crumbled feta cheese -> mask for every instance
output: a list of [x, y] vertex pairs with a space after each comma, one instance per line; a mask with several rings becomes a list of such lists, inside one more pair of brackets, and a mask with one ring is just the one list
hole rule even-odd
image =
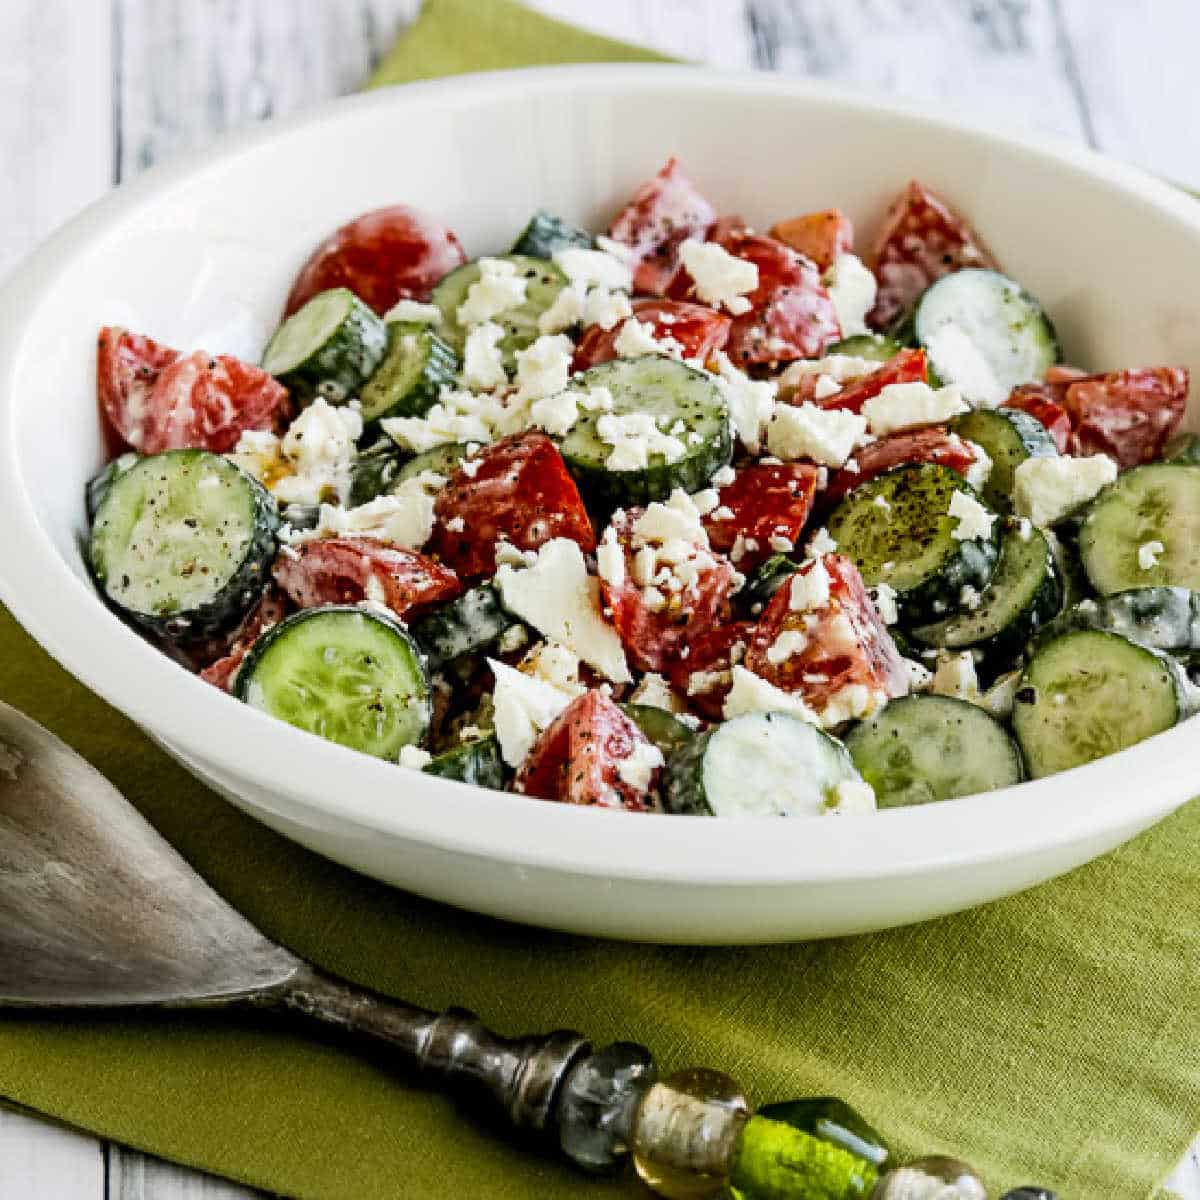
[[496, 545], [494, 560], [497, 568], [504, 566], [519, 569], [530, 566], [537, 560], [537, 552], [533, 550], [523, 550], [501, 538]]
[[710, 481], [713, 486], [720, 488], [728, 486], [734, 482], [736, 478], [736, 472], [732, 466], [727, 465], [718, 469], [713, 475]]
[[826, 803], [824, 812], [837, 815], [858, 814], [877, 811], [877, 802], [873, 788], [864, 779], [842, 780], [834, 786]]
[[911, 659], [903, 658], [902, 662], [909, 675], [909, 691], [914, 692], [921, 692], [926, 690], [932, 685], [933, 673], [919, 663]]
[[749, 713], [768, 712], [780, 712], [797, 716], [810, 723], [819, 724], [818, 719], [801, 696], [781, 690], [759, 676], [739, 665], [733, 665], [731, 672], [732, 686], [723, 704], [723, 715], [726, 720]]
[[433, 756], [427, 751], [415, 745], [406, 745], [401, 748], [398, 759], [399, 765], [410, 769], [421, 770], [431, 761]]
[[968, 483], [977, 490], [982, 490], [989, 479], [993, 466], [993, 461], [981, 445], [969, 440], [963, 439], [965, 445], [974, 456], [974, 461], [968, 469], [965, 477]]
[[1014, 508], [1019, 516], [1028, 517], [1037, 526], [1052, 525], [1089, 501], [1106, 485], [1114, 481], [1117, 475], [1117, 464], [1104, 454], [1087, 457], [1032, 457], [1019, 464], [1014, 474], [1013, 497]]
[[384, 316], [384, 322], [440, 325], [443, 320], [443, 314], [437, 305], [418, 302], [410, 299], [400, 299]]
[[582, 695], [587, 689], [580, 680], [580, 657], [568, 648], [552, 641], [540, 643], [528, 652], [519, 664], [518, 669], [555, 687], [572, 696]]
[[618, 322], [631, 316], [633, 311], [627, 294], [594, 287], [588, 290], [584, 301], [582, 319], [584, 325], [597, 325], [606, 331], [612, 329]]
[[556, 538], [539, 548], [533, 564], [523, 570], [502, 564], [494, 577], [505, 608], [521, 618], [548, 638], [569, 648], [595, 669], [617, 684], [632, 680], [619, 636], [600, 614], [599, 581], [588, 576], [582, 552], [577, 544], [569, 539]]
[[488, 662], [495, 679], [493, 697], [495, 730], [504, 760], [511, 767], [520, 767], [537, 738], [572, 701], [572, 695], [544, 681], [489, 658]]
[[821, 409], [810, 402], [799, 406], [777, 405], [767, 430], [767, 445], [771, 452], [785, 460], [808, 459], [827, 466], [839, 467], [845, 463], [855, 445], [867, 428], [864, 416], [849, 411], [834, 409]]
[[614, 406], [614, 401], [611, 391], [606, 387], [592, 387], [577, 393], [578, 405], [587, 412], [611, 412]]
[[[242, 469], [269, 488], [280, 475], [292, 473], [293, 467], [282, 458], [281, 439], [273, 433], [266, 431], [249, 430], [242, 432], [233, 452], [229, 455]], [[206, 485], [211, 480], [219, 485], [219, 479], [215, 476], [206, 476], [201, 482]]]
[[731, 670], [699, 670], [690, 674], [688, 678], [687, 692], [689, 697], [706, 694], [731, 683], [732, 677]]
[[770, 381], [753, 380], [735, 366], [724, 351], [717, 351], [714, 357], [718, 372], [715, 379], [729, 410], [732, 428], [749, 453], [757, 455], [762, 447], [764, 433], [776, 408], [776, 384]]
[[672, 713], [679, 713], [685, 711], [685, 706], [681, 699], [675, 695], [661, 674], [654, 672], [647, 672], [628, 699], [630, 704], [656, 708]]
[[617, 761], [617, 773], [622, 782], [640, 792], [644, 792], [649, 789], [654, 771], [662, 767], [665, 761], [660, 749], [648, 741], [636, 741], [630, 754]]
[[793, 539], [780, 534], [772, 534], [769, 539], [769, 545], [772, 551], [776, 553], [785, 554], [791, 553], [794, 549], [795, 544]]
[[803, 376], [826, 375], [840, 384], [868, 375], [879, 369], [882, 364], [875, 360], [852, 355], [832, 354], [819, 359], [802, 359], [791, 363], [780, 378], [781, 387], [795, 388]]
[[1019, 538], [1024, 542], [1028, 542], [1032, 536], [1033, 526], [1032, 522], [1027, 518], [1020, 518], [1017, 527], [1017, 533]]
[[831, 596], [830, 588], [831, 580], [822, 558], [815, 558], [811, 565], [798, 571], [791, 578], [790, 587], [789, 610], [797, 612], [807, 612], [823, 609], [829, 605]]
[[624, 321], [614, 343], [614, 350], [620, 358], [636, 358], [657, 353], [677, 358], [682, 355], [682, 346], [674, 337], [656, 338], [654, 326], [650, 323], [641, 321], [632, 316]]
[[515, 264], [505, 259], [485, 257], [478, 260], [481, 275], [468, 289], [465, 300], [458, 308], [456, 314], [459, 324], [468, 327], [485, 323], [504, 312], [523, 304], [526, 299], [527, 279], [519, 274]]
[[1165, 550], [1164, 544], [1156, 539], [1143, 543], [1139, 548], [1137, 554], [1138, 565], [1141, 570], [1146, 571], [1153, 569], [1157, 564], [1158, 558]]
[[977, 589], [969, 585], [965, 585], [960, 589], [959, 605], [969, 611], [974, 611], [978, 609], [982, 599], [981, 595]]
[[597, 248], [625, 263], [632, 270], [636, 266], [639, 260], [637, 255], [633, 248], [606, 235], [597, 235], [594, 240]]
[[695, 296], [715, 308], [724, 307], [735, 316], [749, 311], [752, 305], [745, 295], [755, 290], [759, 283], [759, 271], [755, 264], [731, 254], [717, 243], [688, 238], [679, 247], [679, 259], [693, 281]]
[[330, 536], [356, 536], [382, 539], [409, 549], [420, 550], [433, 534], [435, 495], [447, 481], [445, 477], [429, 470], [403, 482], [395, 492], [379, 496], [368, 503], [350, 508], [327, 504], [321, 504], [318, 522], [314, 529], [297, 532], [291, 540], [295, 542]]
[[318, 398], [294, 420], [280, 444], [280, 453], [294, 472], [278, 478], [270, 487], [280, 502], [313, 504], [332, 499], [347, 500], [350, 486], [350, 469], [356, 442], [362, 431], [362, 417], [356, 406], [330, 406], [324, 398]]
[[967, 333], [959, 325], [948, 323], [935, 330], [926, 340], [926, 349], [931, 361], [938, 365], [939, 373], [952, 379], [973, 407], [996, 408], [1008, 398], [1009, 390], [997, 378], [991, 366]]
[[574, 348], [572, 341], [563, 334], [539, 336], [530, 346], [516, 354], [518, 390], [517, 401], [535, 400], [557, 394], [565, 388], [569, 379]]
[[954, 416], [970, 411], [957, 387], [949, 386], [934, 390], [924, 381], [887, 384], [877, 396], [872, 397], [863, 404], [862, 411], [873, 434], [879, 437], [901, 430], [945, 422]]
[[439, 399], [423, 416], [387, 418], [380, 422], [383, 431], [401, 447], [419, 453], [444, 445], [463, 442], [489, 443], [506, 422], [507, 412], [505, 403], [498, 396], [442, 387]]
[[843, 253], [837, 256], [824, 278], [844, 338], [870, 333], [865, 318], [875, 304], [877, 283], [874, 275], [855, 254]]
[[519, 623], [511, 626], [503, 632], [497, 642], [497, 650], [503, 654], [513, 654], [520, 650], [529, 640], [529, 636], [525, 626]]
[[567, 285], [561, 289], [550, 306], [539, 315], [538, 322], [538, 331], [543, 334], [552, 334], [561, 332], [583, 322], [584, 318], [585, 297], [581, 290]]
[[596, 550], [598, 576], [614, 588], [622, 586], [625, 579], [625, 558], [623, 550], [616, 539], [615, 532], [610, 525]]
[[878, 507], [886, 511], [890, 511], [892, 506], [885, 496], [878, 494], [873, 501], [874, 506]]
[[814, 398], [818, 401], [826, 399], [836, 394], [842, 390], [841, 385], [830, 376], [826, 375], [819, 375], [814, 390]]
[[711, 514], [715, 521], [724, 521], [733, 520], [735, 516], [734, 510], [727, 505], [719, 505]]
[[933, 676], [930, 690], [936, 694], [972, 701], [979, 696], [979, 687], [973, 657], [969, 650], [957, 654], [939, 653], [936, 668]]
[[951, 533], [952, 538], [961, 541], [985, 538], [989, 537], [996, 517], [974, 498], [964, 491], [956, 490], [951, 499], [947, 514], [958, 523]]
[[815, 559], [827, 554], [831, 554], [837, 552], [837, 543], [831, 536], [826, 528], [822, 525], [810, 539], [806, 549], [808, 556]]
[[675, 463], [685, 456], [686, 450], [684, 443], [676, 437], [662, 433], [651, 415], [642, 411], [622, 414], [606, 413], [599, 418], [596, 424], [596, 432], [599, 439], [614, 448], [604, 463], [609, 470], [637, 470], [647, 468], [650, 455], [661, 455], [667, 463]]
[[612, 290], [632, 291], [633, 283], [632, 272], [627, 260], [603, 249], [592, 249], [570, 246], [555, 251], [552, 255], [553, 261], [563, 272], [571, 283], [585, 288], [594, 286]]
[[652, 586], [645, 586], [641, 592], [642, 601], [648, 611], [655, 613], [663, 611], [667, 606], [668, 601], [664, 594], [657, 588]]
[[885, 691], [872, 689], [862, 684], [848, 684], [840, 689], [829, 698], [820, 714], [820, 723], [823, 728], [830, 729], [852, 720], [861, 720], [872, 715], [886, 704], [889, 698]]
[[1000, 720], [1005, 720], [1011, 717], [1015, 703], [1015, 694], [1019, 690], [1022, 671], [1014, 670], [999, 677], [978, 702], [993, 716]]
[[456, 516], [449, 519], [446, 523], [446, 528], [449, 532], [456, 533], [460, 533], [465, 531], [465, 519], [461, 516]]
[[898, 594], [896, 590], [886, 583], [882, 582], [870, 590], [876, 608], [881, 618], [886, 625], [892, 625], [897, 623], [899, 619], [898, 607], [896, 602]]
[[783, 630], [768, 648], [766, 653], [767, 661], [773, 665], [778, 665], [786, 661], [795, 655], [801, 653], [807, 648], [809, 638], [802, 632], [797, 630]]
[[578, 409], [579, 393], [565, 390], [556, 394], [534, 401], [530, 408], [530, 416], [532, 423], [552, 435], [561, 437], [566, 435], [578, 420], [579, 413]]
[[504, 366], [503, 355], [498, 344], [505, 334], [501, 325], [489, 321], [474, 327], [468, 332], [464, 352], [463, 379], [468, 386], [477, 390], [491, 390], [507, 383], [507, 373]]

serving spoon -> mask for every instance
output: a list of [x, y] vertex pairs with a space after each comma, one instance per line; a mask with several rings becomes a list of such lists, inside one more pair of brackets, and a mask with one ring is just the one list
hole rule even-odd
[[[469, 1010], [453, 1007], [436, 1013], [329, 976], [263, 935], [210, 888], [107, 779], [54, 735], [0, 701], [0, 1007], [32, 1009], [251, 1009], [281, 1016], [292, 1014], [381, 1044], [425, 1082], [481, 1100], [514, 1129], [556, 1144], [575, 1164], [593, 1172], [618, 1167], [632, 1151], [639, 1175], [663, 1197], [703, 1197], [723, 1191], [741, 1134], [755, 1122], [735, 1081], [718, 1072], [695, 1068], [658, 1081], [650, 1052], [636, 1043], [618, 1042], [595, 1052], [582, 1034], [569, 1030], [510, 1038], [492, 1032]], [[871, 1200], [983, 1200], [975, 1172], [953, 1159], [930, 1158], [882, 1173]], [[809, 1195], [805, 1178], [776, 1179], [772, 1197]], [[813, 1129], [835, 1102], [806, 1101], [774, 1108], [806, 1109]], [[870, 1127], [851, 1124], [844, 1144], [862, 1152]], [[825, 1130], [822, 1153], [848, 1157]], [[804, 1161], [812, 1159], [811, 1134], [800, 1131]], [[880, 1141], [871, 1171], [882, 1168], [888, 1153]], [[1011, 1197], [1050, 1196], [1033, 1189]], [[768, 1158], [785, 1152], [771, 1144]]]

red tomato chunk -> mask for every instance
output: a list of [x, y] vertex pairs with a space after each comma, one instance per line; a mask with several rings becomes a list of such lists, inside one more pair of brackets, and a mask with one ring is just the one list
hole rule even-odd
[[1151, 462], [1161, 457], [1167, 443], [1184, 417], [1189, 389], [1189, 374], [1186, 368], [1163, 368], [1125, 370], [1080, 378], [1066, 384], [1063, 406], [1073, 426], [1069, 453], [1080, 456], [1104, 453], [1113, 458], [1122, 469]]
[[[642, 298], [632, 303], [633, 315], [637, 320], [650, 324], [656, 339], [672, 338], [682, 346], [682, 357], [707, 362], [711, 355], [726, 346], [732, 321], [729, 317], [703, 305], [679, 301]], [[619, 322], [607, 331], [598, 325], [589, 326], [581, 336], [575, 352], [573, 370], [580, 371], [618, 357], [615, 346], [624, 322]]]
[[685, 697], [689, 706], [710, 720], [717, 721], [722, 719], [724, 703], [732, 684], [731, 668], [743, 661], [755, 624], [749, 621], [738, 621], [719, 626], [690, 641], [686, 657], [678, 657], [669, 664], [668, 673], [672, 686]]
[[285, 617], [288, 611], [287, 599], [272, 586], [247, 616], [223, 655], [200, 672], [201, 678], [223, 690], [231, 690], [237, 671], [246, 655], [259, 637]]
[[852, 251], [854, 233], [851, 219], [837, 208], [806, 214], [780, 222], [771, 228], [770, 235], [813, 261], [822, 272], [828, 270], [839, 255]]
[[1065, 397], [1065, 385], [1058, 383], [1035, 384], [1018, 386], [1005, 402], [1005, 406], [1022, 410], [1039, 421], [1051, 435], [1060, 454], [1067, 453], [1072, 433], [1072, 422], [1061, 402]]
[[921, 349], [907, 349], [899, 352], [873, 372], [845, 384], [837, 393], [815, 402], [822, 408], [846, 410], [859, 413], [868, 400], [880, 394], [885, 387], [895, 383], [922, 382], [927, 381], [927, 365], [925, 351]]
[[913, 463], [937, 463], [964, 475], [975, 462], [975, 453], [963, 439], [939, 425], [910, 431], [901, 431], [856, 450], [853, 461], [857, 471], [849, 465], [832, 473], [827, 488], [821, 498], [824, 505], [832, 505], [854, 488], [899, 465]]
[[[732, 483], [718, 489], [719, 506], [703, 519], [711, 547], [731, 555], [739, 570], [747, 571], [775, 552], [789, 552], [798, 540], [812, 510], [819, 474], [818, 468], [806, 463], [772, 464], [753, 463], [738, 470]], [[785, 548], [779, 540], [789, 543]]]
[[638, 728], [603, 691], [591, 690], [576, 698], [542, 734], [529, 753], [516, 778], [515, 790], [534, 798], [644, 812], [661, 767], [630, 769], [635, 755], [646, 756], [652, 746]]
[[382, 316], [401, 299], [426, 300], [436, 282], [467, 260], [455, 233], [420, 211], [402, 204], [367, 212], [339, 228], [316, 248], [297, 276], [287, 300], [285, 315], [291, 315], [320, 291], [345, 286]]

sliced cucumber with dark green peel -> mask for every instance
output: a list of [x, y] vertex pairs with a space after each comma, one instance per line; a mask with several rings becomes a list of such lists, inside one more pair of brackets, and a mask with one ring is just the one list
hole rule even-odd
[[458, 355], [439, 335], [425, 325], [406, 323], [391, 323], [388, 327], [388, 344], [384, 357], [361, 391], [361, 411], [364, 423], [391, 417], [421, 417], [437, 402], [442, 387], [454, 385], [460, 365]]
[[858, 334], [829, 345], [822, 353], [826, 356], [838, 355], [856, 357], [882, 363], [887, 361], [900, 352], [905, 347], [898, 341], [883, 334]]
[[613, 399], [612, 415], [649, 413], [662, 433], [676, 437], [683, 447], [682, 456], [670, 463], [661, 453], [650, 454], [646, 468], [614, 469], [606, 465], [614, 447], [601, 439], [597, 428], [605, 413], [584, 413], [560, 445], [563, 457], [586, 497], [599, 507], [638, 505], [666, 498], [676, 487], [692, 493], [704, 488], [713, 474], [732, 460], [732, 444], [727, 404], [711, 375], [659, 354], [630, 359], [614, 359], [576, 375], [569, 386], [572, 390], [608, 389]]
[[321, 396], [330, 404], [340, 404], [357, 395], [383, 359], [387, 343], [387, 329], [383, 320], [347, 288], [335, 288], [317, 294], [278, 328], [263, 353], [262, 368], [277, 378], [302, 404]]
[[448, 480], [456, 474], [463, 460], [468, 457], [468, 445], [464, 443], [448, 443], [420, 453], [408, 459], [400, 468], [396, 474], [392, 491], [410, 479], [414, 479], [427, 472], [441, 476]]
[[89, 521], [93, 519], [114, 480], [140, 461], [141, 455], [131, 451], [122, 454], [110, 462], [87, 483], [85, 491], [86, 510]]
[[906, 622], [930, 621], [957, 609], [964, 586], [982, 589], [989, 582], [998, 557], [1001, 522], [993, 521], [989, 537], [960, 540], [953, 536], [960, 523], [947, 511], [956, 492], [977, 500], [976, 492], [955, 471], [935, 463], [903, 466], [868, 481], [851, 491], [830, 514], [826, 528], [842, 553], [853, 559], [869, 588], [884, 582], [895, 590]]
[[425, 654], [432, 669], [486, 648], [519, 620], [502, 608], [498, 591], [492, 583], [485, 583], [442, 605], [413, 623], [411, 632]]
[[844, 747], [836, 739], [797, 717], [781, 713], [757, 713], [734, 717], [680, 748], [668, 761], [663, 789], [663, 806], [668, 812], [733, 817], [815, 816], [837, 804], [837, 784], [858, 781], [860, 777]]
[[358, 452], [353, 461], [350, 474], [350, 506], [357, 506], [367, 503], [381, 495], [388, 494], [396, 484], [398, 474], [411, 455], [389, 439], [385, 438]]
[[1200, 435], [1190, 433], [1181, 435], [1172, 441], [1168, 446], [1164, 455], [1164, 461], [1190, 465], [1200, 464]]
[[1056, 457], [1058, 452], [1052, 437], [1041, 422], [1024, 411], [1008, 408], [977, 409], [955, 419], [949, 427], [963, 438], [980, 446], [991, 459], [992, 466], [981, 492], [986, 503], [997, 512], [1006, 513], [1010, 511], [1014, 472], [1021, 463], [1032, 457]]
[[[502, 312], [492, 318], [505, 332], [498, 344], [506, 367], [511, 371], [515, 364], [515, 353], [529, 346], [539, 335], [538, 322], [541, 315], [552, 306], [562, 288], [568, 284], [566, 276], [554, 263], [542, 258], [518, 254], [495, 256], [513, 263], [526, 282], [525, 301], [520, 305]], [[482, 273], [477, 260], [461, 266], [446, 276], [435, 286], [430, 299], [442, 312], [444, 320], [438, 331], [460, 357], [464, 350], [467, 331], [457, 318], [457, 310], [465, 301], [471, 285], [478, 281]]]
[[874, 789], [878, 808], [909, 806], [956, 798], [1018, 784], [1026, 777], [1018, 748], [1002, 725], [981, 708], [967, 701], [933, 694], [912, 695], [889, 702], [878, 714], [856, 725], [843, 740], [857, 769]]
[[779, 589], [797, 570], [798, 564], [786, 555], [778, 552], [761, 563], [747, 576], [746, 581], [738, 595], [739, 606], [743, 607], [753, 615], [757, 615]]
[[295, 530], [308, 530], [315, 529], [319, 523], [321, 505], [296, 502], [292, 502], [280, 506], [280, 513], [281, 521]]
[[948, 274], [931, 284], [919, 298], [912, 318], [915, 343], [925, 349], [930, 368], [943, 383], [958, 385], [967, 401], [994, 406], [1000, 403], [1020, 384], [1042, 379], [1047, 368], [1062, 359], [1055, 328], [1037, 300], [1016, 282], [990, 269], [968, 268]]
[[1043, 631], [1043, 637], [1047, 639], [1073, 630], [1086, 629], [1109, 631], [1160, 651], [1188, 656], [1200, 650], [1200, 592], [1178, 587], [1147, 587], [1133, 589], [1082, 601], [1069, 609]]
[[[1175, 586], [1200, 590], [1200, 466], [1158, 463], [1129, 469], [1101, 491], [1084, 514], [1078, 536], [1080, 558], [1091, 585], [1098, 593], [1105, 594], [1146, 586]], [[1143, 567], [1140, 558], [1141, 548], [1155, 541], [1162, 545], [1151, 565]]]
[[590, 233], [544, 210], [537, 210], [518, 237], [511, 250], [512, 254], [550, 260], [556, 251], [573, 247], [589, 249], [594, 248], [594, 239]]
[[278, 514], [274, 500], [260, 484], [225, 457], [202, 450], [174, 450], [144, 458], [113, 480], [96, 514], [91, 531], [90, 563], [104, 595], [129, 618], [161, 635], [183, 641], [206, 637], [235, 626], [261, 596], [277, 549]]
[[652, 705], [622, 704], [622, 710], [638, 727], [644, 736], [660, 750], [666, 759], [695, 739], [696, 733], [670, 712]]
[[1031, 777], [1040, 778], [1105, 757], [1170, 728], [1190, 712], [1188, 684], [1181, 668], [1167, 657], [1111, 632], [1085, 630], [1069, 633], [1045, 643], [1035, 653], [1023, 673], [1015, 697], [1012, 723]]
[[505, 781], [505, 767], [497, 738], [493, 734], [473, 741], [467, 742], [432, 759], [423, 769], [425, 773], [492, 790], [503, 790]]
[[976, 607], [961, 605], [956, 612], [941, 621], [910, 629], [912, 637], [925, 645], [954, 650], [973, 648], [994, 665], [1001, 665], [1017, 657], [1037, 630], [1060, 611], [1063, 595], [1058, 568], [1046, 537], [1036, 527], [1015, 525], [1004, 531], [998, 561], [989, 585], [979, 594]]
[[380, 759], [395, 760], [404, 746], [418, 744], [429, 726], [431, 709], [429, 685], [416, 644], [399, 622], [377, 612], [348, 606], [302, 609], [266, 631], [253, 646], [236, 676], [235, 695], [249, 705], [305, 731]]

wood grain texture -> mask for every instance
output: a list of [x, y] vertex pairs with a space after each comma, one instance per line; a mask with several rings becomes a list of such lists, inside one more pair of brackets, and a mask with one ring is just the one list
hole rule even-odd
[[[1153, 0], [1146, 6], [1122, 0], [603, 0], [533, 0], [543, 10], [585, 26], [722, 68], [776, 70], [921, 102], [996, 125], [1048, 131], [1134, 161], [1184, 183], [1200, 186], [1200, 143], [1191, 128], [1196, 106], [1194, 48], [1200, 39], [1200, 6], [1193, 0]], [[111, 184], [247, 123], [292, 112], [357, 88], [420, 4], [411, 0], [0, 0], [0, 156], [6, 167], [6, 187], [0, 195], [0, 270]], [[0, 1200], [225, 1200], [248, 1200], [254, 1192], [113, 1146], [104, 1155], [99, 1141], [0, 1108]], [[1186, 1200], [1200, 1200], [1200, 1143], [1170, 1182]]]

